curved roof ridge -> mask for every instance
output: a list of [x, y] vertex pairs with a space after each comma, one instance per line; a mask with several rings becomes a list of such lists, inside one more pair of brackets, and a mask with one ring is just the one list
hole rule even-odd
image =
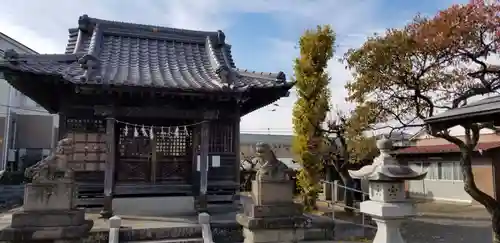
[[127, 30], [135, 29], [140, 30], [149, 30], [154, 29], [158, 32], [165, 32], [183, 34], [191, 35], [204, 36], [212, 35], [218, 33], [215, 31], [205, 31], [193, 30], [177, 28], [162, 26], [147, 24], [140, 24], [120, 21], [104, 20], [105, 19], [93, 18], [89, 17], [86, 13], [79, 18], [88, 18], [92, 23], [99, 24], [103, 24], [107, 26], [107, 27], [124, 28]]
[[281, 71], [276, 73], [274, 72], [259, 72], [251, 70], [238, 68], [235, 68], [233, 69], [241, 75], [253, 77], [260, 77], [267, 76], [267, 78], [272, 79], [278, 80], [279, 81], [286, 82], [286, 75], [285, 73]]

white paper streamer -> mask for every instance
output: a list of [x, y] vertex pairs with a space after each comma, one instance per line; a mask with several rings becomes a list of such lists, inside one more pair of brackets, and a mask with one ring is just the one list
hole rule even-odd
[[124, 133], [125, 138], [128, 134], [128, 127], [126, 124], [123, 131]]
[[141, 130], [142, 135], [145, 137], [149, 136], [148, 135], [144, 125], [142, 125]]

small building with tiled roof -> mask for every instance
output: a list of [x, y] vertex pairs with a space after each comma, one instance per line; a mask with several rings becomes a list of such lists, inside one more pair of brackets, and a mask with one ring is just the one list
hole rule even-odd
[[[425, 198], [435, 200], [452, 201], [466, 203], [476, 203], [464, 190], [464, 186], [460, 163], [460, 152], [457, 146], [443, 139], [432, 137], [423, 130], [416, 136], [412, 138], [414, 145], [396, 150], [394, 153], [401, 163], [406, 163], [418, 170], [428, 170], [427, 177], [421, 181], [407, 181], [407, 188], [409, 195], [416, 198]], [[476, 183], [479, 188], [488, 194], [494, 196], [498, 194], [499, 187], [495, 185], [500, 178], [497, 176], [500, 172], [500, 135], [491, 132], [487, 133], [486, 132], [480, 135], [480, 140], [473, 153], [472, 168]]]
[[[179, 194], [193, 199], [192, 207], [205, 211], [211, 202], [231, 202], [239, 187], [239, 127], [240, 117], [269, 104], [287, 95], [293, 83], [287, 81], [284, 72], [269, 73], [249, 71], [237, 68], [231, 54], [231, 48], [222, 31], [198, 31], [102, 20], [83, 15], [78, 20], [76, 28], [69, 28], [69, 38], [65, 54], [21, 54], [11, 50], [4, 53], [5, 60], [0, 65], [0, 70], [10, 84], [50, 112], [60, 114], [59, 138], [73, 138], [75, 149], [69, 164], [75, 171], [81, 190], [97, 192], [104, 191], [104, 195], [89, 194], [80, 200], [81, 205], [104, 205], [103, 215], [109, 217], [115, 207], [120, 208], [125, 197], [135, 200], [153, 200]], [[164, 203], [155, 204], [149, 201], [143, 203], [164, 208]], [[142, 202], [133, 201], [136, 205]]]

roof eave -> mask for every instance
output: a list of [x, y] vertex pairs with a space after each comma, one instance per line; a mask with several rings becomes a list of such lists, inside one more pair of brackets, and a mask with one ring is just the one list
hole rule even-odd
[[[52, 78], [55, 76], [51, 74], [44, 74], [28, 73], [7, 67], [9, 66], [0, 65], [0, 72], [4, 73], [4, 78], [9, 84], [20, 92], [24, 95], [28, 97], [38, 104], [47, 111], [52, 114], [59, 112], [58, 102], [54, 102], [59, 99], [58, 95], [62, 92], [58, 92], [49, 84], [54, 84], [50, 82], [45, 82], [47, 78]], [[37, 82], [29, 82], [34, 79], [36, 75]], [[51, 98], [44, 98], [49, 97]]]
[[430, 126], [431, 129], [447, 129], [458, 125], [463, 124], [474, 122], [496, 122], [500, 116], [500, 108], [496, 109], [492, 109], [484, 111], [480, 111], [469, 113], [461, 113], [448, 116], [445, 114], [439, 116], [427, 118], [424, 121], [426, 125]]
[[[280, 86], [264, 88], [251, 88], [244, 92], [245, 95], [250, 97], [250, 99], [241, 105], [241, 116], [243, 116], [261, 108], [273, 103], [281, 98], [289, 96], [289, 91], [293, 86], [294, 83], [286, 83]], [[260, 92], [271, 92], [271, 94], [261, 95]], [[262, 99], [264, 97], [267, 99]]]
[[[486, 98], [461, 107], [449, 110], [424, 120], [425, 123], [431, 126], [431, 128], [439, 128], [444, 129], [464, 123], [477, 122], [490, 122], [496, 120], [500, 115], [500, 96], [496, 96], [494, 97]], [[469, 109], [474, 108], [472, 111]]]

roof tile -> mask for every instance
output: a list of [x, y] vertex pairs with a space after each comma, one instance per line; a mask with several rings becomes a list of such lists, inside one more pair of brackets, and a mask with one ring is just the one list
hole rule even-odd
[[[393, 152], [396, 154], [430, 154], [451, 153], [455, 153], [460, 151], [457, 145], [453, 144], [444, 144], [442, 145], [417, 146], [406, 147]], [[491, 149], [500, 148], [500, 142], [484, 142], [478, 144], [475, 149], [475, 151], [480, 151], [478, 150], [486, 151]]]
[[486, 98], [482, 99], [478, 101], [453, 109], [448, 110], [431, 117], [425, 119], [425, 122], [432, 125], [433, 124], [472, 118], [473, 117], [477, 117], [490, 115], [499, 113], [500, 107], [500, 95], [496, 95]]

